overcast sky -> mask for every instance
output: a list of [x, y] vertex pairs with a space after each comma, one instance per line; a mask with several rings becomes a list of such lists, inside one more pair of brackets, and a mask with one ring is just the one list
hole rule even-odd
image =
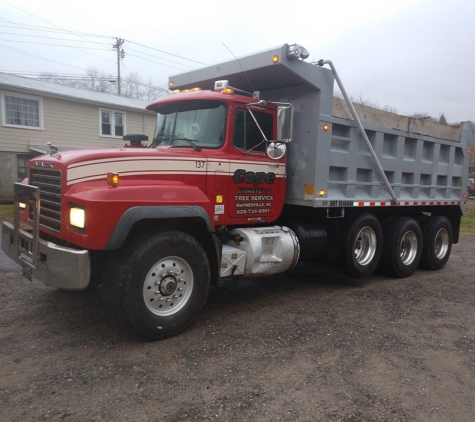
[[[299, 1], [257, 0], [217, 1], [211, 0], [135, 1], [83, 0], [73, 2], [61, 0], [0, 0], [0, 71], [35, 72], [54, 72], [64, 74], [84, 74], [86, 69], [93, 66], [106, 73], [117, 74], [116, 53], [111, 49], [116, 36], [125, 39], [122, 73], [139, 72], [146, 80], [151, 76], [155, 84], [166, 86], [169, 76], [200, 65], [196, 62], [210, 64], [234, 58], [223, 44], [224, 42], [237, 57], [285, 43], [300, 43], [310, 52], [310, 60], [329, 59], [334, 62], [348, 91], [383, 106], [390, 105], [403, 114], [426, 112], [437, 118], [443, 112], [449, 122], [475, 120], [475, 0], [365, 0]], [[59, 28], [102, 36], [76, 35], [61, 33]], [[162, 51], [151, 50], [130, 42], [146, 45]], [[46, 32], [46, 27], [58, 32]]]

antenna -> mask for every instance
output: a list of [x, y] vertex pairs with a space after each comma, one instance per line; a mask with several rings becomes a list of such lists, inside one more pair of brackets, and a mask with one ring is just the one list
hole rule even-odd
[[222, 44], [224, 45], [237, 61], [239, 64], [250, 86], [253, 92], [255, 91], [252, 84], [251, 83], [244, 69], [239, 60], [234, 54], [226, 45], [223, 41]]

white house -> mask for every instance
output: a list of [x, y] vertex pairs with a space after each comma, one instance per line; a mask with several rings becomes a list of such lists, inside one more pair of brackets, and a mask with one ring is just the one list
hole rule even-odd
[[155, 123], [155, 113], [145, 110], [147, 102], [113, 95], [79, 89], [4, 73], [0, 73], [0, 112], [1, 116], [0, 137], [0, 198], [13, 198], [13, 182], [19, 181], [26, 176], [27, 164], [30, 159], [49, 150], [46, 142], [51, 142], [60, 149], [96, 148], [117, 147], [124, 145], [122, 136], [128, 133], [144, 133], [152, 140]]

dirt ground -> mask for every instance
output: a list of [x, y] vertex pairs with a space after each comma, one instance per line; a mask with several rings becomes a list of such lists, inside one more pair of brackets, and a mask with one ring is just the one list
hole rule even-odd
[[0, 259], [0, 419], [4, 421], [205, 421], [473, 421], [475, 412], [475, 235], [463, 235], [445, 269], [438, 272], [419, 271], [409, 279], [398, 280], [376, 275], [358, 285], [343, 276], [332, 266], [301, 265], [289, 274], [268, 279], [226, 282], [211, 290], [207, 304], [195, 324], [181, 335], [156, 343], [141, 342], [106, 318], [99, 293], [65, 292], [23, 279], [16, 265]]

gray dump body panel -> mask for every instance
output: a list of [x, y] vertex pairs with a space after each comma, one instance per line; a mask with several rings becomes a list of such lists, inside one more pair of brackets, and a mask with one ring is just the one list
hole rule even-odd
[[[227, 62], [173, 76], [170, 79], [178, 90], [198, 86], [203, 89], [213, 89], [215, 80], [228, 79], [231, 86], [248, 91], [260, 91], [260, 98], [269, 101], [290, 102], [294, 107], [294, 125], [293, 142], [288, 145], [287, 166], [288, 177], [286, 203], [298, 205], [317, 207], [391, 204], [391, 196], [384, 185], [358, 128], [345, 109], [345, 104], [333, 97], [334, 79], [331, 70], [300, 60], [286, 58], [289, 45], [279, 47]], [[372, 145], [398, 200], [400, 205], [463, 205], [468, 173], [470, 144], [475, 134], [474, 123], [466, 122], [454, 128], [431, 123], [426, 123], [398, 115], [364, 107], [357, 107], [357, 111]], [[274, 55], [279, 55], [279, 61], [276, 65], [271, 60]], [[324, 123], [329, 125], [329, 131], [323, 131]], [[323, 196], [318, 195], [321, 190], [325, 192]]]

